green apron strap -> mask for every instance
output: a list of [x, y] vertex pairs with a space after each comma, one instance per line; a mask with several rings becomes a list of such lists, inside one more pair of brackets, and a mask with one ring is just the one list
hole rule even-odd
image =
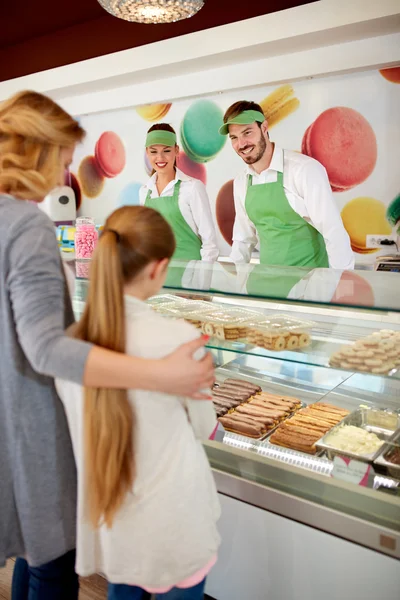
[[176, 249], [173, 258], [187, 261], [192, 260], [201, 260], [201, 248], [202, 244], [200, 239], [187, 223], [182, 214], [179, 207], [179, 195], [181, 187], [181, 182], [179, 179], [174, 186], [173, 192], [171, 196], [161, 196], [152, 198], [150, 189], [146, 198], [145, 205], [158, 211], [167, 221], [170, 225], [174, 233], [176, 242]]

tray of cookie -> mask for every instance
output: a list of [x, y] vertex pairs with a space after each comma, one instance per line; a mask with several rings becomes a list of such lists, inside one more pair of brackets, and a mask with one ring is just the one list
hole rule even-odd
[[274, 351], [291, 350], [296, 350], [300, 348], [305, 348], [311, 344], [311, 331], [314, 326], [314, 323], [297, 319], [284, 315], [276, 315], [269, 318], [260, 319], [258, 322], [249, 323], [247, 334], [247, 341], [258, 347]]
[[400, 480], [400, 430], [398, 430], [390, 442], [384, 445], [381, 453], [374, 461], [374, 466], [375, 470], [386, 473], [395, 478]]
[[263, 316], [255, 312], [234, 308], [216, 311], [210, 314], [200, 314], [199, 318], [201, 322], [201, 328], [203, 333], [212, 337], [215, 337], [220, 340], [233, 341], [240, 339], [246, 340], [248, 328], [247, 324], [250, 319], [254, 320]]
[[263, 391], [260, 386], [239, 379], [229, 378], [215, 388], [212, 393], [219, 420], [225, 430], [246, 437], [256, 440], [262, 440], [274, 430], [282, 421], [290, 416], [303, 405], [299, 399], [282, 395], [273, 394]]
[[391, 330], [381, 330], [369, 336], [362, 338], [351, 344], [344, 346], [330, 357], [329, 363], [331, 367], [375, 374], [394, 374], [400, 366], [400, 332]]
[[362, 406], [345, 417], [338, 425], [321, 437], [316, 444], [317, 448], [324, 451], [330, 460], [337, 455], [344, 456], [366, 462], [374, 462], [381, 453], [386, 442], [391, 442], [397, 431], [400, 431], [400, 413], [387, 409], [383, 409]]
[[349, 411], [328, 403], [318, 402], [300, 409], [289, 419], [285, 420], [273, 433], [268, 440], [270, 444], [286, 448], [313, 455], [318, 453], [317, 443], [321, 437], [344, 419], [349, 413]]

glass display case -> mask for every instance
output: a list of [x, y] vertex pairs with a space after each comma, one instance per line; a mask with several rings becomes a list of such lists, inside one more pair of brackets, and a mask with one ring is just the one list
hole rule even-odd
[[[217, 384], [213, 397], [221, 420], [215, 440], [204, 443], [222, 501], [221, 531], [223, 540], [219, 562], [209, 578], [207, 592], [219, 600], [294, 598], [331, 598], [325, 586], [332, 574], [326, 559], [353, 563], [353, 573], [340, 593], [343, 598], [373, 598], [380, 591], [384, 597], [399, 596], [400, 520], [400, 275], [369, 271], [344, 272], [327, 269], [306, 269], [194, 262], [172, 262], [163, 292], [150, 303], [168, 318], [184, 318], [211, 336], [208, 345], [215, 359]], [[290, 577], [272, 582], [275, 564], [272, 556], [293, 562], [299, 570], [296, 594]], [[73, 302], [77, 317], [84, 307], [88, 281], [77, 277]], [[368, 565], [385, 573], [385, 586], [369, 582]], [[318, 571], [311, 590], [308, 573], [310, 556]], [[364, 576], [365, 589], [361, 597], [359, 587], [351, 592], [352, 581]], [[253, 576], [244, 589], [238, 564]], [[326, 560], [319, 565], [321, 551]]]

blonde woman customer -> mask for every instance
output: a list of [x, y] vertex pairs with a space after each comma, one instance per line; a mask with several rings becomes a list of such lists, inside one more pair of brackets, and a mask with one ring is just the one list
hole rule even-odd
[[[219, 539], [216, 524], [220, 512], [214, 481], [201, 441], [210, 437], [218, 424], [212, 402], [199, 402], [170, 394], [86, 388], [71, 382], [57, 380], [57, 388], [65, 406], [78, 470], [78, 507], [77, 572], [84, 577], [101, 571], [109, 581], [109, 600], [149, 600], [152, 593], [159, 600], [203, 600], [206, 576], [216, 561]], [[159, 212], [149, 208], [136, 206], [120, 208], [108, 218], [94, 255], [88, 298], [83, 317], [73, 330], [74, 337], [137, 356], [158, 359], [169, 354], [180, 344], [196, 338], [199, 334], [195, 328], [184, 322], [163, 318], [149, 307], [145, 300], [160, 290], [166, 278], [168, 263], [175, 250], [174, 232]], [[115, 314], [115, 323], [109, 321], [109, 314]]]
[[[17, 561], [13, 584], [13, 600], [73, 600], [77, 598], [78, 586], [74, 571], [76, 488], [75, 466], [64, 410], [55, 390], [53, 377], [59, 377], [92, 387], [144, 389], [205, 397], [197, 391], [206, 388], [214, 381], [211, 357], [197, 363], [191, 356], [205, 341], [195, 340], [171, 355], [153, 361], [130, 356], [64, 336], [64, 329], [72, 323], [73, 318], [53, 227], [47, 216], [28, 200], [39, 202], [63, 179], [64, 171], [71, 163], [75, 145], [83, 139], [84, 131], [76, 121], [49, 98], [34, 92], [21, 92], [0, 105], [0, 342], [1, 346], [0, 383], [0, 567], [9, 556], [25, 557]], [[117, 326], [111, 312], [107, 317]]]

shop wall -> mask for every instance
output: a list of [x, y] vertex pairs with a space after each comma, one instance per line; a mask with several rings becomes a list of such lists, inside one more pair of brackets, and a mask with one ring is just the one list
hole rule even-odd
[[[223, 255], [229, 254], [233, 214], [232, 180], [243, 167], [242, 161], [234, 153], [228, 140], [220, 137], [217, 131], [224, 110], [233, 102], [244, 98], [260, 102], [269, 121], [271, 139], [284, 148], [311, 154], [319, 158], [327, 170], [333, 189], [334, 197], [350, 235], [357, 262], [373, 262], [377, 254], [365, 248], [366, 234], [390, 234], [392, 230], [385, 215], [389, 206], [400, 193], [400, 171], [398, 167], [398, 154], [400, 145], [400, 68], [383, 71], [376, 70], [305, 80], [278, 85], [267, 85], [229, 91], [220, 94], [182, 99], [169, 103], [127, 108], [83, 116], [79, 118], [87, 131], [87, 139], [77, 150], [72, 168], [80, 198], [79, 213], [93, 216], [101, 224], [110, 212], [121, 205], [138, 203], [138, 189], [148, 180], [148, 168], [145, 161], [144, 143], [147, 130], [155, 122], [168, 122], [176, 129], [181, 150], [180, 167], [189, 174], [200, 179], [206, 184], [215, 220], [220, 250]], [[122, 171], [113, 177], [101, 173], [102, 157], [96, 147], [99, 138], [107, 131], [113, 132], [121, 143], [119, 151], [124, 158]], [[323, 154], [320, 150], [328, 145], [331, 152]]]

